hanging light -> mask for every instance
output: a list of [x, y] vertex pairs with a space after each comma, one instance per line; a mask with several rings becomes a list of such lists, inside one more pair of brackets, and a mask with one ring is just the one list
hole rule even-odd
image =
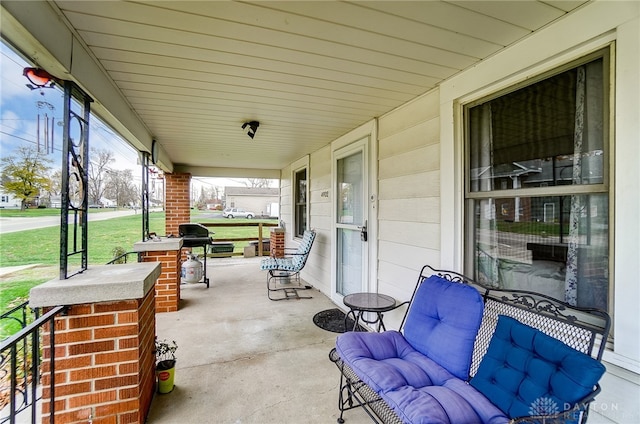
[[249, 121], [251, 122], [246, 122], [242, 125], [242, 129], [245, 130], [245, 131], [250, 138], [253, 139], [255, 135], [260, 124], [258, 121]]
[[28, 67], [23, 69], [23, 75], [28, 79], [31, 84], [26, 84], [26, 86], [32, 90], [47, 88], [53, 88], [58, 79], [50, 74], [46, 70], [39, 68], [32, 68]]

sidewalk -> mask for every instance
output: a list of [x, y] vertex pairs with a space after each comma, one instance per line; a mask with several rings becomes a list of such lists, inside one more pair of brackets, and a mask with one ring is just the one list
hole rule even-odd
[[[35, 217], [0, 217], [0, 234], [43, 228], [56, 226], [60, 226], [60, 215], [55, 216]], [[141, 214], [140, 210], [134, 210], [128, 209], [126, 210], [122, 210], [107, 212], [93, 213], [89, 213], [88, 218], [89, 221], [94, 221], [105, 220], [122, 216]]]
[[12, 266], [6, 267], [0, 267], [0, 277], [19, 271], [20, 271], [38, 266], [40, 264], [29, 264], [27, 265]]

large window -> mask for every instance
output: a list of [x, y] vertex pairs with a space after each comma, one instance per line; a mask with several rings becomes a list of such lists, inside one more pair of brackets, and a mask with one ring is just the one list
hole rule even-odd
[[609, 62], [607, 49], [532, 83], [488, 99], [483, 99], [465, 107], [467, 150], [466, 219], [468, 231], [467, 244], [467, 267], [472, 269], [477, 280], [500, 287], [539, 291], [574, 305], [609, 309], [610, 278], [609, 273], [609, 245], [608, 88]]

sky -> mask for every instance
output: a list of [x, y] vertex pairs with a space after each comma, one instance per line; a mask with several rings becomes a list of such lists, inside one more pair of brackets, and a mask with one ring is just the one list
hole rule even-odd
[[[53, 145], [53, 152], [47, 154], [53, 161], [52, 166], [59, 168], [62, 160], [63, 91], [58, 88], [52, 89], [32, 90], [27, 87], [28, 80], [23, 75], [23, 68], [33, 66], [25, 61], [5, 44], [1, 42], [0, 47], [0, 156], [4, 157], [15, 154], [17, 148], [24, 146], [38, 146], [38, 115], [40, 115], [40, 145], [44, 152], [44, 116], [47, 115], [50, 126], [52, 117], [54, 122]], [[127, 144], [116, 134], [94, 116], [91, 118], [89, 148], [107, 149], [113, 152], [115, 160], [111, 167], [115, 169], [133, 169], [134, 175], [138, 175], [137, 152]]]
[[[58, 88], [54, 89], [31, 90], [26, 86], [28, 80], [23, 75], [23, 68], [35, 66], [26, 62], [8, 46], [0, 40], [0, 157], [14, 155], [20, 146], [38, 146], [38, 115], [40, 115], [40, 146], [44, 151], [44, 116], [47, 115], [50, 126], [52, 117], [54, 122], [53, 145], [53, 152], [47, 155], [53, 160], [52, 168], [60, 169], [62, 158], [63, 91]], [[131, 169], [135, 178], [141, 180], [137, 151], [131, 147], [118, 135], [93, 115], [91, 121], [89, 145], [91, 149], [95, 148], [109, 150], [113, 153], [115, 161], [109, 166], [114, 169]], [[206, 188], [232, 186], [245, 186], [244, 179], [204, 178], [193, 177], [192, 182], [192, 191], [200, 192], [201, 187]], [[277, 187], [277, 181], [273, 180], [270, 187]]]

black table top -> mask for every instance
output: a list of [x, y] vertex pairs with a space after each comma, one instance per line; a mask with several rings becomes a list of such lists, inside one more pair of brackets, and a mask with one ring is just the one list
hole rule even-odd
[[394, 298], [390, 296], [376, 293], [355, 293], [345, 296], [343, 299], [344, 304], [352, 309], [370, 312], [383, 312], [391, 310], [395, 308], [396, 302]]

